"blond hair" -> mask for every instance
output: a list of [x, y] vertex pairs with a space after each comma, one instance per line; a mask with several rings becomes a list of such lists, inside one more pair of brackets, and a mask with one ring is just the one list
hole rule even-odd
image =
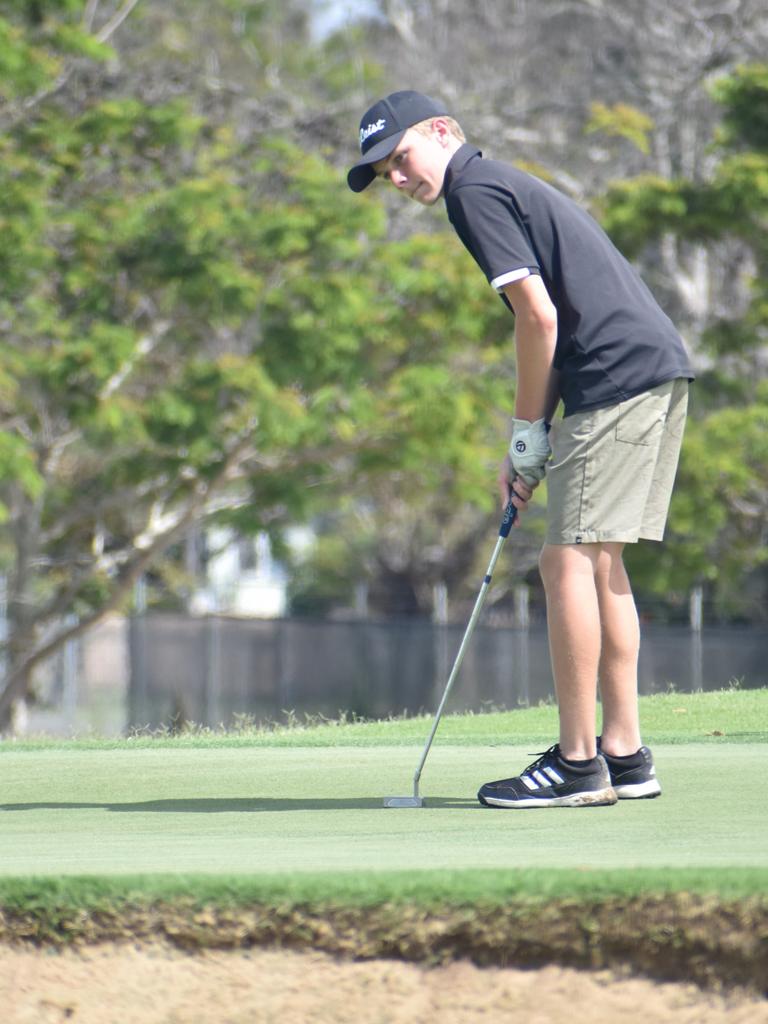
[[[440, 119], [446, 123], [451, 133], [458, 141], [462, 143], [466, 142], [466, 137], [459, 123], [452, 117], [445, 115], [440, 115]], [[423, 135], [428, 136], [432, 134], [432, 124], [437, 117], [433, 116], [417, 123], [412, 126], [413, 129]]]

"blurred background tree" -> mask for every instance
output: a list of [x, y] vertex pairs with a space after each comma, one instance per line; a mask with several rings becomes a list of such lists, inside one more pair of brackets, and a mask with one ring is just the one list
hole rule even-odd
[[715, 306], [706, 319], [697, 340], [699, 378], [695, 387], [695, 414], [688, 430], [670, 525], [675, 538], [652, 564], [633, 555], [640, 581], [652, 581], [658, 591], [673, 591], [697, 581], [707, 586], [711, 599], [726, 617], [748, 619], [764, 613], [768, 597], [768, 579], [764, 570], [768, 553], [768, 236], [768, 65], [744, 65], [713, 83], [711, 92], [723, 111], [711, 148], [713, 162], [707, 174], [696, 178], [642, 177], [617, 184], [607, 194], [604, 205], [604, 223], [628, 255], [637, 256], [643, 249], [668, 239], [674, 247], [695, 246], [705, 252], [714, 244], [731, 253], [730, 271], [732, 303]]
[[[119, 68], [100, 76], [91, 67], [70, 72], [67, 84], [17, 116], [3, 138], [0, 318], [3, 325], [1, 454], [4, 558], [7, 569], [8, 665], [0, 719], [28, 692], [33, 666], [112, 609], [127, 607], [136, 579], [194, 526], [221, 521], [241, 531], [276, 529], [311, 514], [316, 495], [347, 490], [390, 472], [418, 472], [426, 488], [450, 476], [466, 489], [491, 432], [484, 406], [506, 407], [511, 389], [499, 346], [505, 339], [498, 307], [485, 304], [458, 248], [445, 259], [440, 239], [415, 236], [393, 245], [375, 276], [370, 271], [372, 249], [385, 237], [384, 211], [374, 202], [339, 190], [336, 172], [320, 158], [277, 136], [238, 134], [229, 121], [215, 119], [186, 97], [142, 94], [151, 81], [122, 96]], [[438, 306], [433, 299], [439, 283], [452, 285]], [[439, 449], [432, 469], [423, 463]]]
[[[765, 433], [765, 143], [763, 118], [768, 17], [762, 0], [692, 0], [672, 8], [656, 0], [518, 0], [333, 3], [291, 0], [44, 0], [0, 4], [0, 224], [0, 493], [9, 632], [1, 720], [28, 690], [34, 665], [113, 608], [129, 609], [135, 580], [152, 567], [159, 600], [184, 602], [190, 589], [179, 547], [191, 530], [222, 522], [242, 536], [266, 530], [284, 556], [283, 531], [297, 522], [314, 522], [321, 542], [294, 565], [294, 609], [324, 614], [349, 605], [356, 584], [366, 583], [374, 612], [430, 614], [434, 585], [444, 585], [458, 610], [471, 595], [497, 513], [494, 480], [514, 395], [510, 320], [436, 211], [412, 208], [384, 190], [352, 197], [344, 182], [361, 110], [385, 91], [410, 86], [444, 97], [485, 152], [539, 173], [593, 209], [638, 264], [689, 342], [700, 375], [668, 546], [643, 552], [642, 599], [658, 613], [704, 577], [721, 615], [764, 617]], [[535, 582], [540, 510], [517, 533], [515, 563], [499, 576], [499, 600], [516, 580]]]

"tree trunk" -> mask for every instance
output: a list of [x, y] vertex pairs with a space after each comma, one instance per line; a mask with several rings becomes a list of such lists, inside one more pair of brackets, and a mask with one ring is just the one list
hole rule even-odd
[[39, 557], [42, 508], [41, 501], [32, 499], [17, 489], [14, 498], [14, 508], [12, 517], [15, 552], [14, 564], [7, 581], [7, 602], [6, 679], [13, 680], [12, 690], [8, 694], [9, 699], [0, 707], [0, 733], [13, 732], [25, 722], [27, 704], [34, 701], [32, 686], [32, 667], [25, 665], [37, 645], [38, 633], [35, 622], [36, 603], [34, 589], [36, 563]]

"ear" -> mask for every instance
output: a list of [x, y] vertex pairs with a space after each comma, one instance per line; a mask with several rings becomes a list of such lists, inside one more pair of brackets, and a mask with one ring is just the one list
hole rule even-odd
[[432, 120], [431, 125], [432, 131], [442, 146], [447, 146], [452, 136], [451, 130], [446, 120], [442, 117], [437, 117]]

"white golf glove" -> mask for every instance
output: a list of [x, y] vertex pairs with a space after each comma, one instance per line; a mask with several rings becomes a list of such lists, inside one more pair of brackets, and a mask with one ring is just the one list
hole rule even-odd
[[515, 472], [521, 476], [531, 485], [539, 483], [545, 475], [547, 462], [551, 455], [551, 447], [548, 440], [547, 429], [544, 419], [533, 421], [514, 419], [512, 437], [509, 449], [509, 456]]

